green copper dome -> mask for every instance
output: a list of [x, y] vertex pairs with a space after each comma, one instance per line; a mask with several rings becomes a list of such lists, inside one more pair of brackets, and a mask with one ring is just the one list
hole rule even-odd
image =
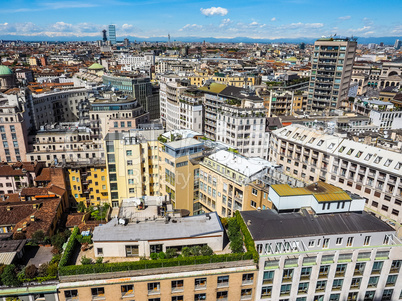
[[11, 75], [12, 73], [11, 69], [6, 66], [2, 65], [0, 65], [0, 76], [3, 75]]
[[96, 70], [103, 69], [105, 68], [101, 65], [97, 63], [92, 64], [88, 69], [91, 70]]

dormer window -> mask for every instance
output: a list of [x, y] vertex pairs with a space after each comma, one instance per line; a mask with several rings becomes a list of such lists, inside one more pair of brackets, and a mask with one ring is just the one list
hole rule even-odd
[[378, 156], [374, 161], [374, 163], [378, 164], [382, 159], [383, 157]]

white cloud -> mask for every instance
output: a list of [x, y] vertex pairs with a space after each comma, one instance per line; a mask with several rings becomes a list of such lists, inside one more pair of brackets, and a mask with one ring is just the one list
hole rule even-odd
[[364, 32], [371, 29], [371, 26], [363, 26], [363, 27], [355, 29], [351, 29], [348, 31], [353, 32]]
[[324, 27], [324, 24], [322, 23], [303, 23], [299, 22], [297, 23], [293, 23], [286, 25], [283, 26], [283, 28], [288, 29], [316, 29]]
[[122, 27], [123, 30], [131, 29], [133, 26], [134, 25], [127, 24], [123, 24]]
[[210, 8], [205, 8], [207, 9], [201, 8], [200, 10], [203, 15], [208, 16], [219, 15], [224, 16], [228, 14], [228, 10], [226, 8], [218, 7], [212, 7]]
[[274, 17], [272, 18], [271, 19], [272, 22], [276, 21], [276, 18]]
[[181, 31], [188, 31], [199, 30], [203, 28], [203, 26], [202, 25], [192, 24], [186, 24], [185, 26], [178, 30]]
[[350, 20], [351, 18], [351, 16], [342, 16], [337, 19], [341, 20]]
[[221, 28], [222, 28], [227, 26], [231, 23], [233, 22], [228, 18], [226, 19], [224, 19], [222, 20], [220, 25], [218, 26]]

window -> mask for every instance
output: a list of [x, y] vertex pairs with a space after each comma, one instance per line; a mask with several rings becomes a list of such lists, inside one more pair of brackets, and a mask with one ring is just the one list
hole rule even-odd
[[273, 271], [264, 271], [263, 278], [263, 284], [268, 284], [273, 283], [274, 275], [275, 272]]
[[377, 156], [375, 160], [374, 159], [374, 163], [378, 164], [382, 159], [384, 157]]
[[126, 152], [126, 156], [132, 156], [132, 150], [127, 150]]
[[250, 288], [246, 289], [242, 289], [241, 292], [241, 300], [246, 300], [251, 299], [252, 293], [252, 289]]
[[121, 288], [121, 293], [122, 297], [127, 296], [134, 296], [134, 286], [132, 285], [122, 285]]
[[156, 244], [154, 245], [150, 245], [150, 253], [159, 253], [163, 251], [163, 245], [161, 244]]
[[369, 278], [368, 285], [369, 288], [376, 288], [379, 280], [379, 276], [373, 276]]
[[330, 269], [330, 266], [328, 265], [322, 265], [324, 266], [320, 266], [319, 273], [319, 277], [322, 278], [327, 277]]
[[354, 271], [354, 275], [363, 275], [365, 267], [365, 263], [363, 262], [360, 262], [356, 263]]
[[129, 175], [133, 175], [134, 174], [133, 169], [129, 169], [127, 170], [128, 174]]
[[375, 292], [376, 291], [367, 291], [366, 293], [365, 291], [364, 300], [365, 301], [372, 301], [374, 300]]
[[243, 274], [242, 279], [242, 284], [251, 284], [253, 283], [254, 275], [255, 274], [250, 273], [248, 274]]
[[308, 246], [310, 247], [314, 247], [315, 243], [315, 240], [310, 240]]
[[339, 301], [340, 299], [340, 294], [331, 294], [329, 298], [329, 301]]
[[287, 295], [291, 294], [290, 293], [291, 288], [291, 284], [283, 284], [285, 285], [281, 285], [280, 294], [280, 296]]
[[64, 293], [66, 301], [74, 300], [78, 300], [78, 291], [76, 290], [68, 290], [64, 291]]
[[348, 237], [346, 246], [350, 247], [351, 246], [353, 245], [353, 237]]
[[255, 201], [251, 201], [251, 205], [254, 209], [255, 208], [257, 204], [256, 203]]
[[261, 290], [261, 298], [263, 298], [270, 297], [272, 293], [272, 286], [263, 286]]
[[393, 289], [385, 289], [383, 292], [383, 294], [381, 300], [384, 301], [391, 300], [392, 295], [393, 293]]
[[358, 292], [352, 292], [348, 294], [347, 301], [356, 301], [358, 296]]
[[362, 278], [360, 277], [356, 278], [352, 278], [351, 284], [350, 288], [353, 289], [359, 289], [360, 287], [361, 282]]
[[170, 300], [175, 301], [183, 301], [184, 299], [184, 297], [182, 296], [172, 296], [172, 299]]
[[342, 243], [342, 239], [343, 241], [342, 237], [338, 237], [336, 240], [336, 245], [341, 245]]
[[128, 183], [129, 185], [133, 185], [134, 183], [134, 179], [128, 179]]
[[105, 295], [105, 291], [103, 287], [99, 287], [97, 288], [93, 288], [91, 289], [92, 299], [95, 300], [100, 299], [104, 299]]
[[285, 281], [289, 281], [290, 279], [290, 282], [293, 276], [293, 269], [284, 269], [283, 272], [283, 279], [281, 280]]
[[138, 254], [138, 245], [128, 245], [130, 246], [126, 246], [126, 255], [127, 257], [131, 257], [138, 256], [139, 252]]
[[205, 289], [206, 287], [207, 282], [207, 278], [196, 278], [195, 281], [195, 289]]
[[160, 282], [154, 282], [152, 283], [148, 283], [147, 288], [148, 286], [148, 294], [157, 293], [159, 293], [160, 289]]
[[252, 194], [256, 196], [257, 196], [258, 191], [254, 188], [252, 188]]
[[316, 288], [316, 292], [326, 291], [325, 290], [325, 289], [327, 281], [325, 280], [319, 280], [318, 282], [317, 280]]
[[196, 301], [206, 300], [206, 294], [204, 293], [200, 294], [195, 294], [194, 299]]
[[101, 256], [103, 256], [103, 248], [97, 248], [97, 254]]
[[228, 296], [228, 291], [218, 291], [216, 295], [217, 296], [217, 300], [227, 300]]
[[312, 269], [311, 267], [304, 267], [301, 269], [301, 273], [300, 280], [308, 280], [310, 277]]
[[307, 293], [309, 285], [309, 283], [307, 282], [302, 282], [304, 283], [299, 283], [298, 289], [298, 293]]
[[183, 288], [184, 284], [183, 280], [175, 280], [171, 282], [171, 285], [172, 293], [174, 292], [183, 291]]
[[402, 260], [393, 260], [391, 265], [390, 272], [391, 273], [399, 273], [400, 268], [402, 264]]
[[217, 281], [217, 286], [220, 287], [224, 287], [229, 285], [229, 276], [218, 276]]
[[365, 236], [364, 242], [364, 246], [368, 246], [370, 244], [371, 236]]
[[329, 238], [325, 238], [324, 240], [323, 238], [323, 247], [322, 245], [323, 249], [325, 249], [329, 247]]
[[342, 289], [343, 281], [345, 280], [341, 279], [334, 279], [332, 287], [333, 290], [340, 290]]
[[133, 161], [131, 160], [127, 160], [127, 164], [128, 166], [132, 166], [133, 165]]
[[398, 275], [390, 275], [387, 277], [386, 286], [394, 286], [396, 282]]
[[383, 262], [381, 261], [375, 261], [373, 264], [372, 272], [370, 273], [375, 274], [380, 274], [383, 266]]
[[347, 268], [347, 264], [338, 264], [336, 268], [335, 277], [340, 277], [344, 276]]

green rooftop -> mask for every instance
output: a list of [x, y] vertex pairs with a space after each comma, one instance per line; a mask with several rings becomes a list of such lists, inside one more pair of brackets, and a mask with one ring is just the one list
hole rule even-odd
[[11, 69], [6, 66], [2, 65], [0, 65], [0, 76], [3, 75], [11, 75], [12, 73]]

